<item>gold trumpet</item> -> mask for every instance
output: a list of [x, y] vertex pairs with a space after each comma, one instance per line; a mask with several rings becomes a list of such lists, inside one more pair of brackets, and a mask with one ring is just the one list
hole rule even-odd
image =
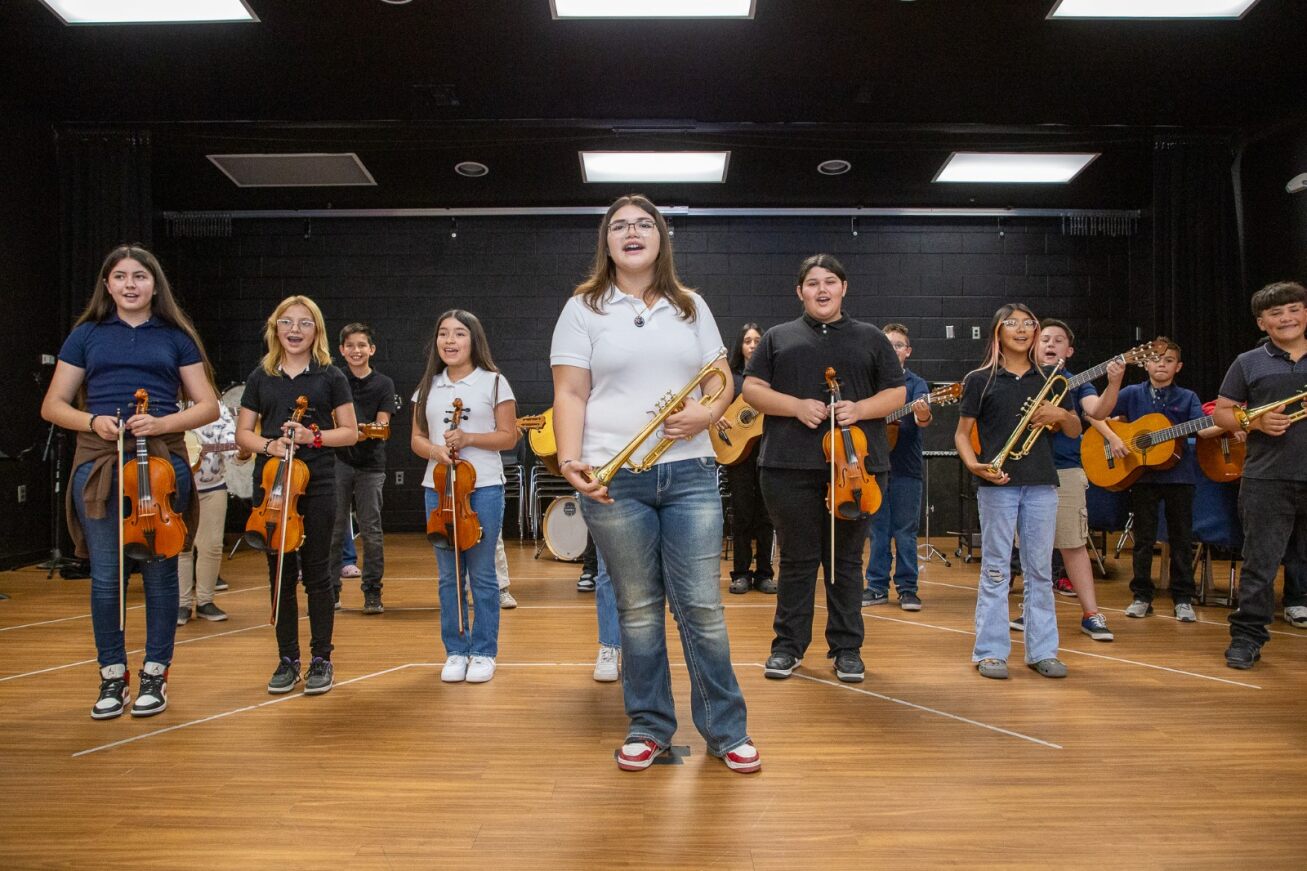
[[[720, 397], [729, 382], [728, 378], [715, 364], [726, 357], [726, 352], [723, 348], [716, 358], [701, 369], [687, 385], [674, 395], [669, 392], [658, 402], [653, 419], [610, 461], [591, 474], [593, 479], [606, 487], [622, 467], [627, 466], [635, 473], [641, 473], [651, 468], [673, 443], [674, 439], [662, 437], [641, 461], [633, 462], [631, 458], [640, 445], [658, 430], [666, 419], [683, 408], [686, 401], [697, 388], [703, 390], [701, 405], [709, 406]], [[721, 382], [711, 393], [702, 385], [713, 376]]]
[[1289, 405], [1295, 402], [1303, 403], [1299, 410], [1288, 415], [1290, 423], [1295, 423], [1307, 417], [1307, 389], [1293, 396], [1252, 409], [1246, 410], [1236, 405], [1232, 410], [1237, 421], [1243, 431], [1248, 432], [1253, 421], [1259, 417], [1279, 407]]
[[[1060, 404], [1068, 389], [1068, 379], [1061, 374], [1064, 364], [1064, 360], [1058, 360], [1037, 395], [1023, 403], [1021, 418], [1001, 450], [989, 464], [989, 469], [996, 474], [1001, 473], [1003, 464], [1009, 459], [1017, 460], [1027, 455], [1032, 449], [1039, 436], [1045, 431], [1046, 427], [1037, 427], [1028, 433], [1020, 448], [1015, 447], [1030, 424], [1031, 419], [1041, 405], [1046, 401], [1054, 405]], [[1050, 392], [1060, 383], [1060, 390], [1054, 394]]]

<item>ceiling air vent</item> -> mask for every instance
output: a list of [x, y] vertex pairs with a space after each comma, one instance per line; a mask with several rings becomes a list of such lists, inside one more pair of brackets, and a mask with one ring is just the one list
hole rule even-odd
[[294, 153], [290, 154], [209, 154], [207, 158], [238, 187], [320, 187], [343, 186], [376, 186], [376, 181], [355, 153]]

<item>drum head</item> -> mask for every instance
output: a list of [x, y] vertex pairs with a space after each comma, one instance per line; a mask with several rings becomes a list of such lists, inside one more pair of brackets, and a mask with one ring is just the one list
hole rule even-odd
[[588, 534], [577, 497], [571, 496], [564, 496], [555, 499], [549, 506], [544, 515], [542, 526], [544, 539], [549, 551], [558, 559], [564, 561], [576, 561], [581, 558], [586, 548]]
[[242, 381], [228, 388], [222, 393], [220, 401], [231, 413], [233, 418], [237, 417], [245, 386]]

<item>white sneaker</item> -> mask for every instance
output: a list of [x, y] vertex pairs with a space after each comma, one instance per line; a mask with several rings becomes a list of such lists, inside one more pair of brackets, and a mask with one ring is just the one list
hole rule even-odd
[[1186, 602], [1174, 604], [1174, 615], [1179, 622], [1183, 622], [1190, 623], [1197, 622], [1197, 616], [1191, 604]]
[[1144, 618], [1151, 614], [1153, 610], [1151, 603], [1141, 600], [1135, 599], [1125, 610], [1126, 617], [1137, 618]]
[[135, 717], [151, 716], [163, 712], [168, 707], [167, 694], [167, 682], [168, 670], [164, 664], [156, 662], [146, 662], [139, 674], [139, 684], [138, 695], [131, 708], [131, 714]]
[[468, 673], [469, 657], [461, 655], [453, 655], [448, 657], [446, 662], [441, 671], [441, 681], [446, 682], [460, 682], [465, 680]]
[[100, 670], [102, 679], [99, 698], [93, 707], [91, 715], [94, 719], [108, 719], [120, 716], [131, 697], [129, 678], [125, 665], [118, 664], [102, 667]]
[[1307, 606], [1289, 606], [1284, 609], [1284, 618], [1285, 622], [1297, 628], [1307, 628]]
[[517, 602], [508, 589], [503, 589], [498, 592], [499, 600], [500, 609], [513, 609], [517, 607]]
[[491, 657], [479, 656], [472, 656], [466, 671], [466, 681], [470, 683], [479, 683], [488, 682], [495, 674], [495, 659]]
[[595, 681], [604, 682], [614, 682], [618, 680], [619, 674], [619, 662], [620, 652], [619, 648], [601, 645], [594, 665], [593, 677]]

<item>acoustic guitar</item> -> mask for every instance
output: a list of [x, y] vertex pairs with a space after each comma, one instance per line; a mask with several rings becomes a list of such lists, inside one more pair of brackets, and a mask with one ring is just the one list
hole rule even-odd
[[[954, 403], [960, 399], [963, 385], [959, 382], [937, 388], [924, 397], [929, 406], [942, 406]], [[913, 403], [909, 403], [888, 414], [885, 419], [887, 426], [886, 433], [890, 451], [895, 449], [899, 434], [899, 426], [897, 422], [911, 412]]]
[[1237, 480], [1241, 477], [1246, 453], [1246, 445], [1227, 433], [1219, 437], [1198, 439], [1196, 449], [1196, 457], [1199, 467], [1208, 478], [1219, 483], [1224, 483]]
[[229, 442], [206, 444], [201, 443], [194, 431], [188, 430], [184, 433], [184, 440], [187, 450], [189, 462], [193, 472], [198, 472], [202, 457], [211, 453], [224, 453], [229, 452], [234, 453], [240, 450], [239, 445], [233, 442]]
[[357, 440], [362, 441], [370, 439], [376, 439], [385, 441], [390, 438], [391, 430], [389, 424], [371, 423], [358, 424], [359, 435]]
[[518, 429], [527, 432], [529, 443], [532, 451], [550, 473], [561, 477], [557, 456], [557, 445], [553, 425], [553, 411], [552, 407], [537, 415], [518, 417], [515, 422]]
[[1123, 457], [1113, 457], [1105, 438], [1092, 427], [1085, 432], [1081, 444], [1081, 459], [1087, 477], [1092, 483], [1112, 491], [1126, 490], [1148, 469], [1160, 470], [1170, 468], [1180, 461], [1182, 453], [1181, 445], [1178, 440], [1216, 424], [1210, 414], [1174, 426], [1163, 413], [1151, 413], [1131, 422], [1110, 419], [1103, 422], [1124, 441], [1129, 452]]
[[709, 434], [718, 463], [727, 466], [737, 465], [747, 459], [757, 442], [762, 436], [765, 416], [746, 403], [742, 395], [735, 398], [720, 418], [731, 425], [725, 434], [721, 433], [716, 425], [711, 425], [708, 429]]

